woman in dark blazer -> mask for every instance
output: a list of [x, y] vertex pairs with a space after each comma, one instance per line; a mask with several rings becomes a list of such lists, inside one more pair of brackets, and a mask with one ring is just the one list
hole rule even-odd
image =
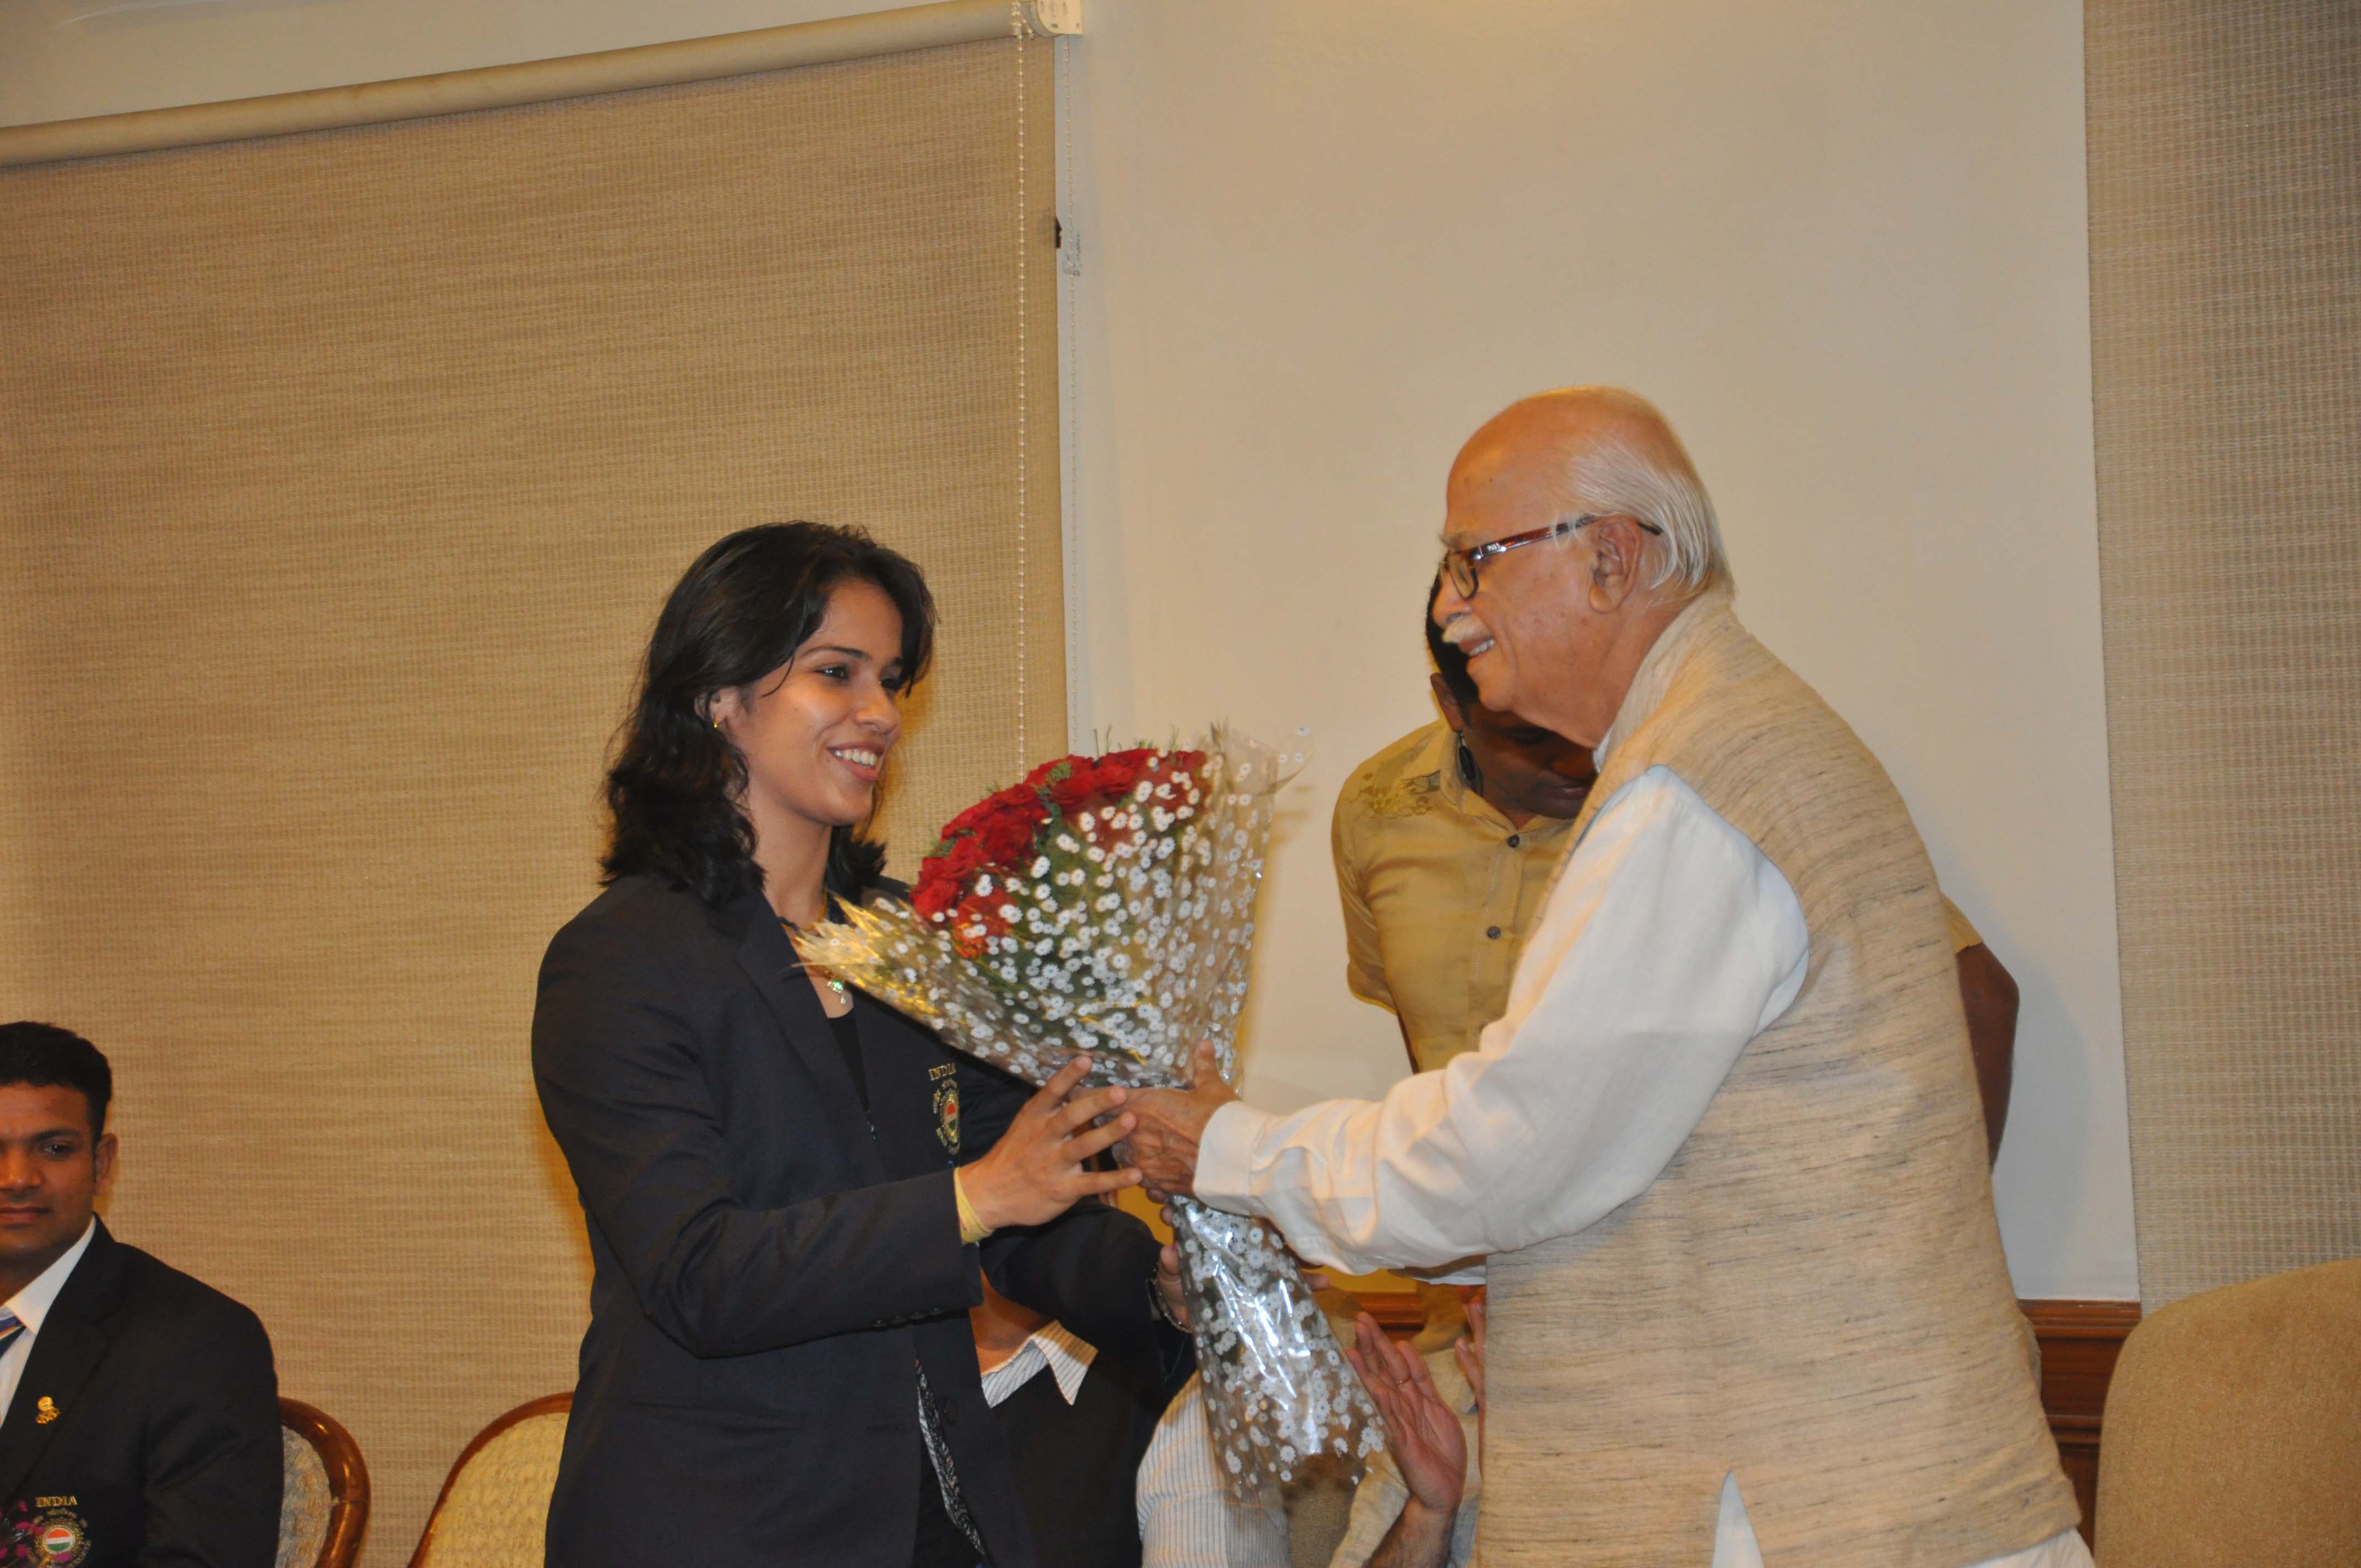
[[1001, 1290], [1105, 1344], [1132, 1344], [1152, 1334], [1153, 1290], [1178, 1291], [1147, 1229], [1098, 1200], [1137, 1176], [1084, 1166], [1130, 1126], [1117, 1089], [1073, 1096], [1073, 1069], [1037, 1094], [952, 1051], [898, 1014], [798, 962], [786, 931], [879, 887], [883, 850], [857, 835], [901, 726], [898, 704], [930, 653], [933, 606], [917, 568], [856, 531], [796, 523], [749, 529], [719, 542], [691, 565], [662, 612], [606, 793], [614, 821], [605, 893], [555, 936], [541, 970], [533, 1066], [545, 1116], [577, 1180], [594, 1264], [590, 1323], [547, 1528], [547, 1561], [572, 1568], [654, 1561], [873, 1568], [1032, 1568], [1035, 1558], [998, 1425], [982, 1398], [966, 1311], [981, 1300], [980, 1266]]

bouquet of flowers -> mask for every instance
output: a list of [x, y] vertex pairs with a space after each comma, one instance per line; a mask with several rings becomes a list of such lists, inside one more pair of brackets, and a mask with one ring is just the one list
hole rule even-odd
[[[1235, 1080], [1235, 1031], [1246, 984], [1257, 891], [1280, 770], [1268, 750], [1217, 729], [1191, 750], [1145, 748], [1053, 761], [958, 815], [927, 857], [908, 905], [882, 900], [797, 938], [805, 958], [935, 1028], [948, 1043], [1038, 1085], [1081, 1051], [1093, 1057], [1093, 1081], [1151, 1088], [1185, 1085], [1195, 1043], [1212, 1041], [1225, 1079]], [[1211, 1429], [1221, 1465], [1241, 1495], [1265, 1495], [1323, 1452], [1356, 1464], [1384, 1444], [1376, 1412], [1290, 1256], [1269, 1226], [1176, 1198], [1171, 1212]]]

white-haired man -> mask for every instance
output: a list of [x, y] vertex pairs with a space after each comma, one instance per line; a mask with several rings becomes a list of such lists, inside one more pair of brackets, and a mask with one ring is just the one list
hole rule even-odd
[[1620, 390], [1573, 388], [1518, 402], [1475, 433], [1452, 467], [1444, 532], [1447, 619], [1486, 703], [1594, 747], [1600, 768], [1565, 865], [1521, 957], [1504, 1016], [1442, 1071], [1405, 1079], [1379, 1102], [1330, 1102], [1276, 1117], [1235, 1102], [1209, 1072], [1193, 1091], [1135, 1093], [1131, 1153], [1152, 1186], [1274, 1220], [1304, 1256], [1351, 1270], [1486, 1260], [1491, 1321], [1479, 1558], [1488, 1568], [1528, 1563], [2062, 1568], [2089, 1562], [2026, 1359], [1993, 1214], [1976, 1089], [1940, 899], [1923, 847], [1886, 775], [1839, 718], [1737, 623], [1714, 512], [1678, 441], [1654, 408]]

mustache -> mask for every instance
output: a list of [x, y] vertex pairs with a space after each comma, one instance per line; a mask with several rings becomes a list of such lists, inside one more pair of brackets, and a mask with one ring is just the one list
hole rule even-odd
[[1441, 636], [1455, 647], [1464, 651], [1470, 644], [1491, 636], [1489, 630], [1471, 614], [1463, 611], [1453, 616], [1442, 626]]

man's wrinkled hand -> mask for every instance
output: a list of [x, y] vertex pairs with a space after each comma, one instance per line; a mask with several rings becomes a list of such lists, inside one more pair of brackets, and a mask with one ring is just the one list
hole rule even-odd
[[1458, 1417], [1435, 1389], [1424, 1359], [1407, 1347], [1390, 1343], [1369, 1314], [1363, 1312], [1356, 1319], [1356, 1343], [1341, 1347], [1377, 1404], [1385, 1426], [1389, 1448], [1411, 1498], [1447, 1525], [1462, 1499], [1467, 1458], [1464, 1430]]
[[1142, 1090], [1133, 1091], [1124, 1108], [1134, 1119], [1125, 1156], [1142, 1174], [1150, 1196], [1159, 1200], [1171, 1195], [1192, 1195], [1201, 1136], [1215, 1110], [1237, 1097], [1221, 1079], [1213, 1046], [1201, 1042], [1193, 1057], [1193, 1086], [1186, 1090]]

